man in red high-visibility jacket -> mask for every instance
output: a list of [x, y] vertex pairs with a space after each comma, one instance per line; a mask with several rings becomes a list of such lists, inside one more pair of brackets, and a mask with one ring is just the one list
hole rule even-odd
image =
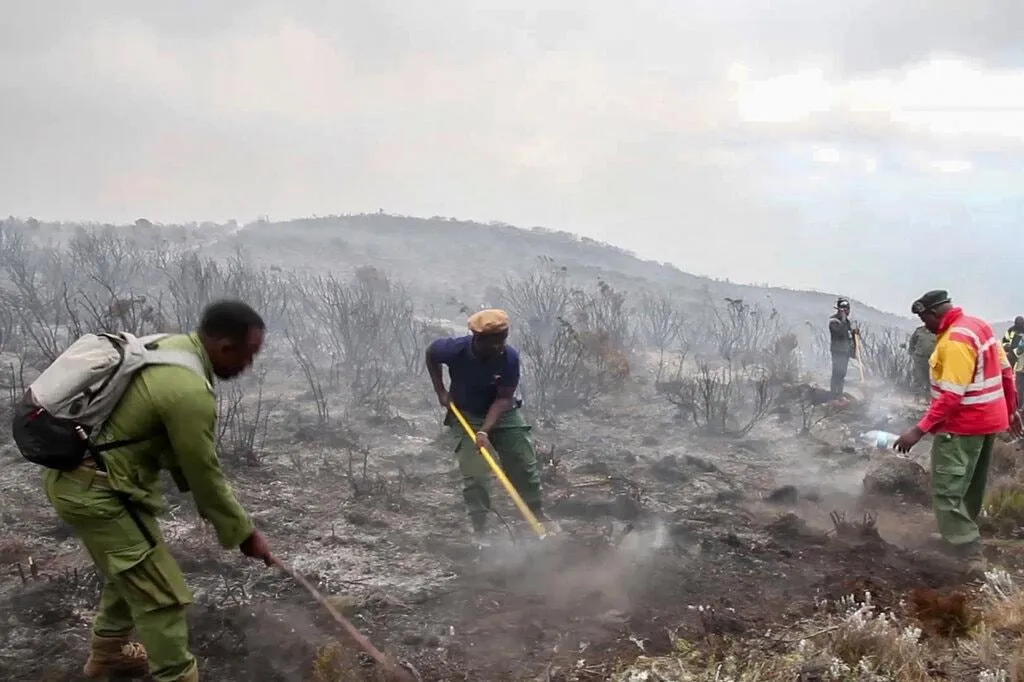
[[981, 319], [966, 315], [961, 308], [953, 306], [946, 291], [937, 290], [926, 293], [912, 305], [912, 310], [938, 338], [929, 362], [932, 401], [927, 412], [917, 425], [900, 436], [893, 447], [901, 452], [907, 452], [927, 433], [933, 434], [931, 461], [934, 511], [940, 535], [955, 555], [967, 560], [972, 571], [983, 569], [984, 563], [976, 520], [982, 508], [989, 464], [996, 435], [1009, 429], [1016, 437], [1022, 433], [1014, 374], [1003, 349], [989, 325]]

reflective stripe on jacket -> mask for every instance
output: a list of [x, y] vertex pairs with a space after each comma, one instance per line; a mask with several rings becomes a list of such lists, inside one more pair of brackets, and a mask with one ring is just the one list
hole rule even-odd
[[932, 401], [928, 411], [918, 425], [924, 432], [939, 432], [960, 435], [980, 435], [998, 433], [1006, 430], [1009, 425], [1009, 414], [1018, 407], [1014, 376], [1006, 355], [989, 325], [981, 319], [965, 315], [961, 308], [953, 308], [945, 316], [940, 324], [935, 349], [930, 359], [930, 369]]

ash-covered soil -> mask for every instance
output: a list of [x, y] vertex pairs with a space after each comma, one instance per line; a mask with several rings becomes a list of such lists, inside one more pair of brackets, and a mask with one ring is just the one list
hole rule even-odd
[[[946, 563], [916, 549], [934, 528], [928, 507], [897, 499], [863, 500], [860, 483], [873, 458], [892, 456], [856, 445], [850, 437], [865, 429], [910, 423], [916, 410], [904, 401], [873, 400], [870, 412], [856, 405], [815, 427], [813, 436], [796, 436], [799, 425], [777, 414], [742, 439], [702, 438], [667, 405], [633, 395], [535, 429], [542, 457], [548, 507], [562, 532], [541, 541], [532, 537], [496, 484], [493, 545], [479, 552], [469, 541], [454, 464], [432, 411], [409, 409], [400, 423], [352, 425], [369, 456], [336, 442], [296, 444], [295, 428], [273, 424], [269, 455], [257, 466], [229, 466], [234, 488], [282, 557], [311, 579], [379, 648], [414, 668], [423, 680], [601, 680], [637, 655], [666, 653], [677, 635], [706, 648], [781, 631], [811, 614], [816, 601], [870, 589], [876, 604], [896, 603], [910, 588], [954, 585], [962, 580]], [[186, 497], [171, 495], [175, 508], [165, 522], [166, 533], [197, 595], [191, 613], [192, 639], [204, 679], [273, 681], [382, 679], [315, 601], [288, 577], [219, 548]], [[39, 472], [7, 445], [0, 456], [0, 680], [40, 681], [78, 680], [99, 585], [88, 559], [48, 506], [39, 484]], [[925, 442], [913, 454], [926, 456]]]

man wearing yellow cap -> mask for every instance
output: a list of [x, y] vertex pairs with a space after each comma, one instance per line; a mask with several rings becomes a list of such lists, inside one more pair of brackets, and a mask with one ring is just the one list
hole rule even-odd
[[[520, 378], [520, 359], [518, 351], [508, 344], [509, 318], [504, 310], [490, 309], [477, 312], [468, 319], [470, 335], [440, 338], [431, 343], [426, 352], [426, 365], [439, 402], [446, 409], [453, 402], [477, 431], [474, 443], [462, 430], [455, 450], [463, 480], [463, 494], [475, 535], [483, 536], [490, 507], [491, 472], [477, 447], [487, 446], [498, 455], [502, 468], [527, 505], [539, 519], [543, 520], [540, 480], [535, 449], [530, 430], [522, 415], [515, 394]], [[448, 366], [450, 386], [445, 388], [441, 365]]]

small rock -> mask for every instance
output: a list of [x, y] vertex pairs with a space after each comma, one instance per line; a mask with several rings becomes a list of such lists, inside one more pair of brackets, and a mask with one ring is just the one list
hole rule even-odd
[[686, 465], [692, 468], [703, 472], [710, 473], [719, 472], [720, 470], [716, 465], [705, 459], [691, 455], [684, 455], [684, 461]]
[[715, 494], [714, 498], [716, 502], [720, 503], [735, 502], [745, 499], [745, 493], [741, 490], [731, 490], [721, 491]]
[[641, 440], [641, 445], [648, 447], [655, 447], [660, 445], [660, 440], [652, 435], [645, 435]]
[[796, 504], [799, 500], [800, 495], [796, 486], [792, 485], [784, 485], [768, 494], [765, 499], [774, 504], [780, 504], [789, 505]]
[[674, 483], [687, 482], [691, 477], [684, 469], [680, 461], [673, 455], [669, 455], [652, 464], [650, 469], [655, 478], [664, 482]]
[[59, 541], [65, 540], [74, 536], [74, 531], [69, 525], [61, 521], [58, 521], [47, 534], [52, 538]]
[[344, 615], [351, 615], [360, 609], [360, 603], [358, 599], [351, 595], [336, 594], [326, 597], [328, 603]]
[[613, 516], [624, 521], [631, 521], [637, 519], [643, 511], [640, 503], [632, 497], [628, 495], [617, 495], [613, 507]]
[[350, 511], [345, 513], [345, 518], [350, 524], [358, 526], [369, 525], [372, 519], [369, 515], [360, 511]]
[[404, 634], [402, 640], [402, 644], [410, 646], [418, 646], [424, 643], [426, 639], [422, 633], [416, 632]]
[[907, 501], [929, 506], [931, 499], [930, 475], [920, 464], [906, 458], [891, 456], [881, 456], [869, 468], [863, 480], [864, 492], [869, 495], [892, 496], [900, 497]]
[[791, 538], [800, 537], [807, 537], [814, 534], [804, 520], [792, 513], [786, 513], [776, 519], [767, 526], [767, 530], [774, 535], [778, 536]]
[[610, 466], [607, 462], [598, 460], [584, 463], [575, 468], [574, 473], [585, 475], [607, 475], [611, 474], [612, 470]]

